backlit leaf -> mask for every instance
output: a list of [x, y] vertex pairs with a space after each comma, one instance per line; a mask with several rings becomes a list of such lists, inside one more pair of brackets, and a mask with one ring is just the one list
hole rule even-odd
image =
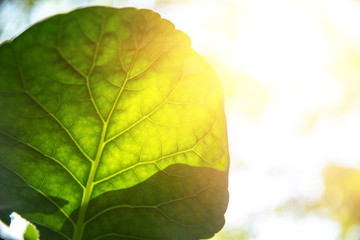
[[228, 200], [227, 179], [229, 157], [227, 144], [226, 121], [223, 108], [223, 97], [221, 84], [213, 70], [191, 47], [191, 42], [185, 34], [175, 29], [173, 24], [151, 11], [131, 8], [117, 9], [102, 7], [91, 7], [52, 17], [33, 26], [11, 41], [4, 42], [0, 47], [0, 216], [3, 220], [14, 210], [36, 225], [42, 239], [104, 240], [127, 239], [193, 239], [208, 238], [221, 229]]

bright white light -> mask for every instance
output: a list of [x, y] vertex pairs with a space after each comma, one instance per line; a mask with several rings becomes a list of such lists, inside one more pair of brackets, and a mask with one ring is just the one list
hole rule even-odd
[[281, 217], [272, 216], [268, 217], [265, 217], [257, 223], [259, 230], [256, 240], [290, 240], [302, 240], [306, 239], [307, 240], [311, 239], [316, 240], [322, 239], [331, 240], [338, 240], [337, 236], [340, 232], [339, 226], [333, 222], [325, 219], [321, 219], [315, 216], [302, 219], [295, 219], [287, 216]]

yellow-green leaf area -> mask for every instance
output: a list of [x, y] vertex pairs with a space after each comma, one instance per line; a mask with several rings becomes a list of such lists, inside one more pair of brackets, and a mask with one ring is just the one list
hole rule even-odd
[[39, 239], [39, 235], [35, 227], [31, 224], [29, 224], [26, 229], [24, 235], [24, 240], [37, 240]]

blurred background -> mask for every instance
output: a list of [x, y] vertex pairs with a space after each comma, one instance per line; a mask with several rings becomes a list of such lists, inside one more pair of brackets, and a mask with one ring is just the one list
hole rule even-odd
[[224, 86], [231, 160], [230, 177], [230, 201], [226, 217], [226, 225], [213, 239], [222, 240], [360, 240], [360, 1], [352, 0], [122, 0], [118, 1], [72, 0], [0, 0], [0, 42], [10, 39], [43, 18], [79, 7], [94, 5], [106, 5], [118, 7], [130, 6], [153, 9], [174, 23], [176, 27], [190, 36], [194, 48], [214, 67]]

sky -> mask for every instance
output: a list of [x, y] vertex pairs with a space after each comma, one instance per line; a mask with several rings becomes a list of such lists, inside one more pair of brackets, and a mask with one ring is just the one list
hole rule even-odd
[[[341, 230], [340, 225], [329, 217], [311, 213], [301, 216], [287, 212], [279, 212], [275, 209], [292, 199], [303, 198], [314, 200], [321, 198], [324, 188], [322, 172], [327, 165], [336, 164], [359, 168], [360, 154], [358, 147], [360, 140], [360, 1], [350, 0], [216, 0], [106, 1], [118, 7], [129, 6], [153, 9], [174, 23], [176, 27], [190, 36], [193, 48], [203, 56], [215, 69], [224, 86], [226, 112], [228, 124], [229, 149], [231, 158], [229, 181], [230, 200], [224, 230], [213, 239], [231, 239], [230, 232], [244, 231], [257, 240], [319, 239], [336, 240]], [[0, 36], [0, 42], [20, 33], [32, 24], [50, 15], [71, 10], [78, 6], [95, 5], [101, 1], [46, 1], [35, 6], [27, 18], [19, 17], [25, 15], [18, 6], [10, 4], [0, 10], [0, 23], [4, 30]], [[348, 240], [355, 240], [356, 236], [350, 236]]]

